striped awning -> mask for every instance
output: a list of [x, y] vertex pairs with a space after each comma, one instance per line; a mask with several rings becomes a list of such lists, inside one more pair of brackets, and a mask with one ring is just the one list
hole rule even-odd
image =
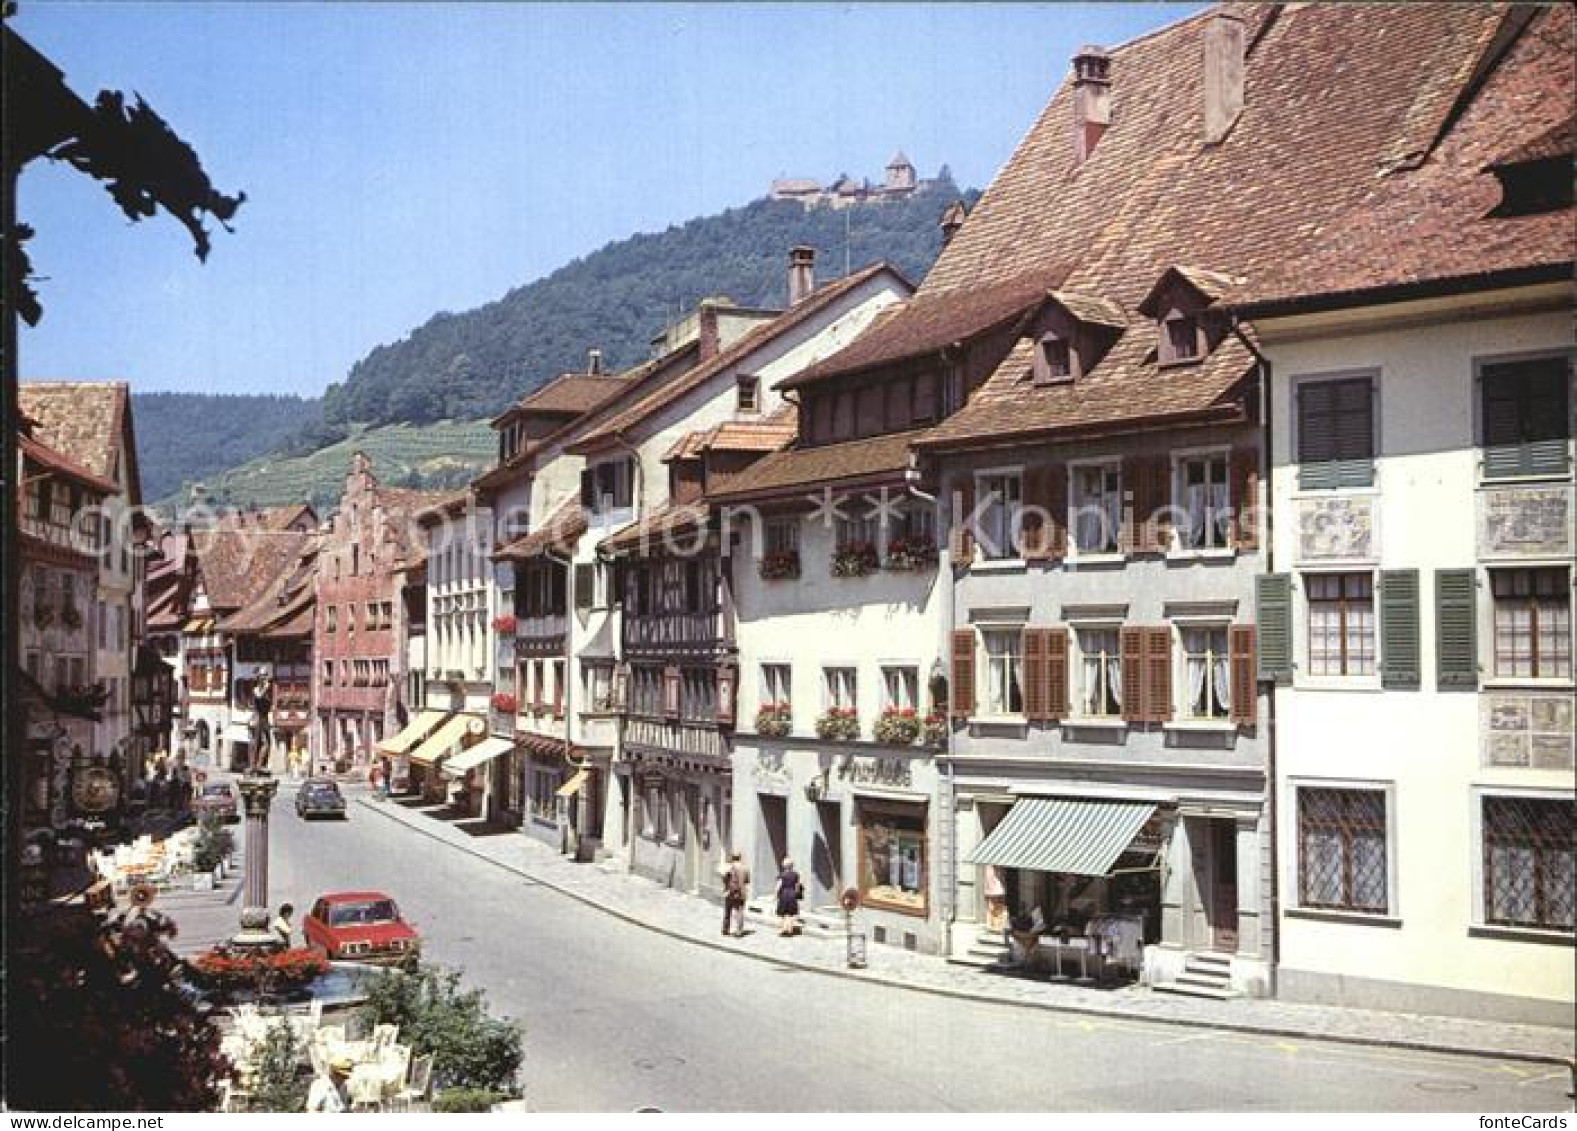
[[379, 752], [395, 755], [403, 755], [429, 734], [446, 718], [446, 713], [441, 711], [423, 710], [400, 731], [395, 735], [378, 743]]
[[512, 740], [496, 736], [490, 736], [481, 742], [467, 748], [445, 761], [442, 771], [445, 775], [457, 777], [514, 748], [515, 744]]
[[1155, 802], [1069, 798], [1028, 798], [1017, 801], [998, 825], [972, 853], [967, 863], [1090, 876], [1106, 876], [1156, 810]]
[[446, 720], [438, 730], [410, 752], [409, 759], [414, 764], [426, 766], [434, 764], [447, 755], [452, 747], [461, 740], [472, 723], [479, 720], [474, 716], [463, 714], [457, 714]]

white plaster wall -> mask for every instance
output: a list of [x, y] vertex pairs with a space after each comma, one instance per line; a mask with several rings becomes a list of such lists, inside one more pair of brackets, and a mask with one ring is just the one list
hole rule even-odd
[[[1334, 689], [1317, 688], [1299, 667], [1292, 687], [1277, 690], [1280, 871], [1283, 969], [1455, 990], [1570, 1002], [1575, 991], [1571, 947], [1502, 937], [1470, 937], [1469, 929], [1480, 917], [1475, 787], [1502, 786], [1571, 794], [1571, 772], [1481, 767], [1477, 693], [1435, 690], [1434, 569], [1475, 566], [1475, 497], [1479, 473], [1474, 430], [1474, 360], [1525, 351], [1571, 346], [1571, 315], [1567, 312], [1442, 321], [1399, 329], [1336, 333], [1314, 339], [1278, 342], [1271, 327], [1265, 348], [1273, 366], [1273, 485], [1275, 570], [1296, 571], [1297, 470], [1292, 446], [1293, 380], [1299, 376], [1354, 370], [1378, 370], [1379, 441], [1376, 482], [1378, 567], [1419, 569], [1423, 685], [1418, 691], [1380, 690], [1378, 676]], [[1296, 783], [1303, 778], [1382, 784], [1392, 791], [1392, 907], [1385, 926], [1355, 916], [1342, 922], [1298, 917]], [[1294, 575], [1294, 659], [1301, 665], [1308, 651], [1301, 579]], [[1480, 572], [1480, 671], [1490, 671], [1492, 638], [1484, 629], [1490, 597]]]

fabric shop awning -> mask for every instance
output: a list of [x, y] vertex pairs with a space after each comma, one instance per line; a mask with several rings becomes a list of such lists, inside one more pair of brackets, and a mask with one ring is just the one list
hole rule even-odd
[[512, 740], [496, 736], [490, 736], [485, 740], [462, 751], [445, 762], [442, 771], [445, 775], [457, 777], [513, 749], [515, 744]]
[[380, 742], [377, 747], [380, 752], [395, 755], [402, 755], [407, 753], [422, 739], [432, 732], [447, 716], [446, 712], [430, 710], [423, 710], [400, 731], [395, 735]]
[[567, 781], [556, 790], [556, 795], [560, 797], [570, 797], [576, 795], [584, 786], [589, 777], [590, 770], [580, 768]]
[[1158, 808], [1155, 802], [1064, 798], [1028, 798], [1017, 801], [998, 825], [972, 853], [967, 863], [1090, 876], [1106, 876]]
[[474, 716], [463, 714], [457, 714], [446, 720], [438, 730], [410, 752], [409, 759], [414, 764], [428, 766], [432, 765], [447, 755], [449, 751], [465, 734], [472, 723], [479, 720]]

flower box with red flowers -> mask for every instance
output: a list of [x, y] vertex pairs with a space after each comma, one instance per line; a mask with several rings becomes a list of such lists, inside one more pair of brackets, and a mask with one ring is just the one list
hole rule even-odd
[[800, 559], [797, 551], [787, 550], [765, 554], [760, 560], [758, 568], [759, 576], [764, 580], [797, 579], [800, 575]]
[[518, 699], [513, 693], [505, 692], [498, 692], [493, 695], [490, 700], [492, 708], [498, 712], [511, 715], [517, 712], [518, 706]]
[[861, 736], [857, 710], [852, 707], [831, 707], [816, 721], [816, 734], [820, 739], [847, 741], [856, 740]]
[[788, 702], [764, 703], [758, 710], [755, 723], [756, 733], [761, 736], [777, 738], [789, 736], [792, 729], [792, 709]]
[[875, 725], [874, 733], [877, 740], [891, 745], [908, 745], [913, 743], [921, 732], [921, 722], [913, 707], [889, 707], [882, 712]]
[[513, 635], [517, 629], [517, 619], [513, 614], [507, 613], [495, 617], [492, 622], [492, 627], [495, 632], [505, 635]]
[[946, 745], [948, 729], [947, 717], [943, 712], [933, 711], [923, 719], [923, 740], [926, 747], [940, 748]]
[[937, 547], [932, 539], [919, 537], [899, 537], [891, 540], [888, 544], [884, 568], [890, 571], [916, 571], [934, 566], [937, 561]]
[[876, 548], [873, 544], [865, 542], [839, 543], [835, 548], [831, 560], [831, 573], [833, 577], [850, 578], [867, 576], [879, 567], [879, 556]]
[[317, 951], [304, 947], [260, 952], [254, 949], [219, 946], [199, 954], [189, 962], [189, 966], [203, 983], [212, 988], [225, 991], [260, 987], [276, 991], [304, 986], [329, 970], [329, 964]]

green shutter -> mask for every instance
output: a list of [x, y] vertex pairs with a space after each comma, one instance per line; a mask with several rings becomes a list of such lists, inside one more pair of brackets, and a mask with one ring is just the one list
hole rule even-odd
[[1417, 688], [1421, 683], [1419, 604], [1419, 574], [1417, 570], [1387, 570], [1380, 573], [1381, 663], [1382, 687], [1403, 689]]
[[595, 581], [594, 574], [594, 563], [577, 563], [575, 567], [574, 586], [574, 605], [577, 610], [585, 610], [592, 607]]
[[1475, 688], [1478, 682], [1476, 628], [1476, 575], [1473, 569], [1435, 570], [1437, 686], [1441, 688]]
[[1297, 392], [1299, 487], [1305, 489], [1369, 487], [1374, 481], [1373, 386], [1371, 378], [1363, 377], [1301, 384]]
[[1290, 683], [1292, 672], [1292, 618], [1291, 579], [1289, 574], [1263, 574], [1255, 578], [1256, 614], [1255, 618], [1258, 631], [1257, 678], [1281, 684]]

